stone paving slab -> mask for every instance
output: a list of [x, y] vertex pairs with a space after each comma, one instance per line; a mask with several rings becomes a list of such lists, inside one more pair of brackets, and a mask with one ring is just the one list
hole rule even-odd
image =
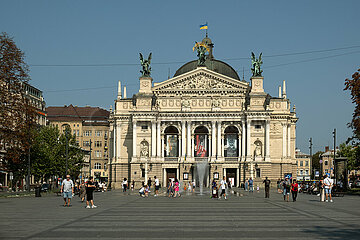
[[272, 191], [270, 199], [265, 199], [263, 192], [257, 193], [250, 193], [241, 191], [241, 195], [237, 194], [230, 195], [228, 200], [211, 199], [208, 195], [183, 194], [181, 198], [168, 198], [164, 196], [141, 198], [134, 192], [128, 195], [118, 191], [95, 193], [95, 204], [100, 206], [96, 209], [86, 209], [84, 204], [75, 197], [70, 208], [62, 206], [62, 197], [49, 196], [38, 198], [31, 197], [25, 198], [0, 199], [1, 214], [0, 223], [0, 239], [173, 239], [280, 239], [360, 239], [360, 196], [347, 196], [334, 199], [334, 203], [320, 203], [318, 197], [304, 194], [300, 194], [297, 202], [284, 202], [281, 195]]

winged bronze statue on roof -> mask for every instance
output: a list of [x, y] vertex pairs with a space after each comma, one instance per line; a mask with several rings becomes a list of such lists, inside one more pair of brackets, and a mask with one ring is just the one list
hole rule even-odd
[[251, 68], [252, 74], [253, 77], [257, 77], [260, 76], [261, 78], [262, 74], [261, 66], [263, 63], [262, 58], [262, 54], [261, 52], [258, 59], [256, 58], [254, 53], [252, 51], [251, 56], [252, 54], [251, 59], [253, 68]]
[[140, 53], [139, 52], [140, 56], [140, 60], [142, 68], [142, 70], [140, 72], [142, 73], [142, 77], [150, 77], [151, 71], [151, 67], [150, 67], [152, 55], [152, 53], [150, 53], [148, 59], [144, 59], [142, 54]]

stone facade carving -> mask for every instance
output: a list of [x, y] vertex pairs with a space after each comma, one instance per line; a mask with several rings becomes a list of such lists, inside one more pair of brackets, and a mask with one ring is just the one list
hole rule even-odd
[[255, 144], [254, 156], [257, 157], [261, 157], [262, 155], [262, 145], [261, 141], [257, 140], [254, 144]]
[[140, 156], [143, 157], [149, 157], [149, 143], [145, 140], [143, 140], [140, 145]]

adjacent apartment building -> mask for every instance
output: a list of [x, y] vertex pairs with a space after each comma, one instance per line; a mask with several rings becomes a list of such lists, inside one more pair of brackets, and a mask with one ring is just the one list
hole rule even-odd
[[73, 135], [75, 135], [78, 146], [85, 150], [90, 152], [90, 156], [85, 158], [85, 162], [81, 177], [87, 178], [89, 174], [99, 181], [107, 181], [108, 177], [108, 173], [107, 166], [109, 154], [108, 151], [109, 117], [109, 113], [107, 110], [97, 107], [92, 107], [88, 106], [84, 107], [80, 107], [71, 105], [67, 106], [66, 105], [61, 107], [46, 107], [48, 124], [56, 126], [63, 132], [67, 126], [69, 126]]
[[295, 154], [297, 162], [297, 180], [300, 181], [307, 181], [311, 180], [311, 175], [312, 167], [311, 169], [312, 164], [310, 155], [305, 153], [303, 153], [298, 149], [296, 149]]

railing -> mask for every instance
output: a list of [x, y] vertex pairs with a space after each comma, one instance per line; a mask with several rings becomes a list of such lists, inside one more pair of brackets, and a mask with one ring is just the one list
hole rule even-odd
[[201, 162], [208, 161], [208, 158], [206, 157], [195, 157], [195, 161], [197, 162]]
[[239, 158], [237, 157], [225, 157], [225, 161], [227, 162], [228, 161], [233, 161], [231, 162], [238, 161], [239, 161]]
[[165, 162], [166, 161], [176, 162], [180, 159], [177, 157], [164, 157]]

